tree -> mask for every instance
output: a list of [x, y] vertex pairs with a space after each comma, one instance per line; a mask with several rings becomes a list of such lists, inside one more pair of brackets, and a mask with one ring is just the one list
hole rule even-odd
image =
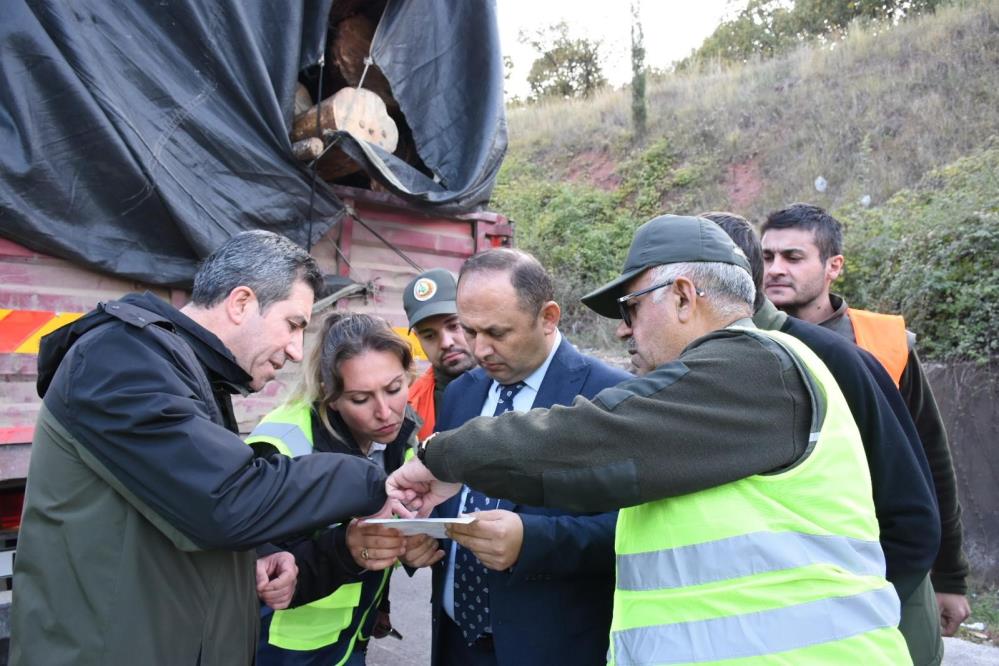
[[646, 130], [646, 101], [645, 97], [646, 75], [644, 64], [645, 56], [643, 32], [640, 15], [640, 0], [633, 0], [631, 7], [632, 14], [631, 35], [631, 60], [633, 76], [632, 81], [632, 114], [635, 136], [639, 140], [645, 137]]
[[715, 58], [730, 61], [742, 61], [754, 55], [771, 57], [789, 49], [804, 40], [829, 36], [844, 31], [853, 20], [874, 20], [896, 22], [907, 17], [933, 11], [944, 0], [749, 0], [744, 8], [731, 19], [723, 22], [718, 27], [687, 60], [680, 64], [681, 69], [696, 61]]
[[749, 0], [745, 7], [733, 18], [723, 22], [704, 41], [688, 61], [715, 59], [730, 61], [742, 61], [755, 54], [770, 57], [786, 49], [798, 41], [797, 33], [792, 15], [794, 10], [783, 0]]
[[600, 42], [587, 39], [570, 37], [567, 24], [563, 21], [529, 35], [521, 32], [520, 41], [529, 45], [540, 55], [532, 64], [528, 79], [534, 100], [544, 97], [587, 97], [606, 83], [601, 67]]

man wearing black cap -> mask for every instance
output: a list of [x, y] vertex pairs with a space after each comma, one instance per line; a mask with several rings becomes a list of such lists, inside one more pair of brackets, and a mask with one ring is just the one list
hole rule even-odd
[[403, 295], [404, 308], [408, 319], [410, 330], [415, 332], [431, 365], [410, 387], [409, 403], [424, 421], [418, 436], [422, 439], [434, 432], [445, 389], [452, 379], [475, 367], [476, 363], [467, 343], [457, 315], [456, 297], [457, 285], [454, 275], [444, 269], [433, 269], [421, 273], [406, 286]]
[[836, 383], [816, 356], [791, 336], [757, 330], [750, 320], [755, 291], [746, 258], [716, 224], [702, 218], [662, 216], [645, 223], [637, 232], [620, 277], [582, 299], [603, 316], [622, 319], [617, 335], [628, 342], [633, 364], [642, 376], [567, 406], [475, 420], [421, 444], [417, 459], [389, 477], [388, 494], [424, 512], [457, 491], [461, 480], [487, 493], [527, 503], [590, 511], [620, 508], [616, 535], [617, 570], [610, 663], [690, 663], [741, 658], [815, 664], [910, 664], [903, 639], [897, 631], [899, 600], [885, 577], [868, 472], [859, 433]]

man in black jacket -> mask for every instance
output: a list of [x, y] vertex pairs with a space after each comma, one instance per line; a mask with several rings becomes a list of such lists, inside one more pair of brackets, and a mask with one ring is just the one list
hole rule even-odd
[[[321, 453], [294, 460], [281, 456], [258, 459], [238, 436], [230, 395], [258, 390], [287, 362], [301, 360], [303, 335], [321, 279], [317, 264], [305, 251], [277, 234], [259, 231], [235, 235], [207, 259], [195, 278], [191, 304], [179, 310], [148, 293], [103, 304], [80, 320], [44, 338], [39, 359], [39, 392], [44, 399], [35, 433], [14, 581], [11, 664], [251, 664], [254, 659], [258, 622], [253, 547], [358, 515], [374, 514], [384, 503], [384, 472], [366, 459]], [[278, 564], [260, 570], [264, 588], [269, 574], [289, 571]]]
[[747, 219], [730, 213], [714, 212], [700, 215], [719, 225], [745, 253], [749, 261], [757, 288], [754, 321], [761, 329], [782, 331], [799, 339], [811, 348], [825, 363], [838, 383], [857, 423], [864, 444], [872, 479], [873, 495], [887, 567], [887, 577], [895, 586], [903, 605], [922, 581], [932, 566], [940, 544], [940, 524], [929, 467], [914, 425], [896, 388], [882, 366], [873, 356], [831, 332], [786, 315], [775, 308], [762, 291], [763, 258], [759, 240]]

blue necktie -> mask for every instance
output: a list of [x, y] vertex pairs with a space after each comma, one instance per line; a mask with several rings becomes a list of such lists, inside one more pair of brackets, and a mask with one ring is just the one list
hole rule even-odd
[[[471, 645], [490, 625], [487, 569], [478, 560], [473, 553], [456, 543], [454, 574], [454, 608], [456, 624], [461, 628], [465, 640]], [[511, 385], [500, 385], [500, 394], [494, 413], [497, 416], [513, 409], [513, 399], [525, 385], [522, 381]], [[490, 509], [493, 500], [482, 493], [469, 488], [466, 496], [463, 514]]]

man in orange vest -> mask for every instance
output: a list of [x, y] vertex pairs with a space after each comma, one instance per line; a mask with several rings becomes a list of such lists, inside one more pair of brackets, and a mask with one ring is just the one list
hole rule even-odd
[[942, 655], [942, 644], [936, 631], [927, 631], [939, 622], [943, 635], [953, 635], [970, 610], [966, 596], [967, 561], [962, 550], [962, 531], [955, 475], [945, 429], [931, 389], [914, 348], [915, 335], [906, 330], [903, 317], [850, 308], [842, 297], [830, 292], [830, 284], [841, 274], [844, 263], [842, 252], [842, 229], [840, 223], [819, 206], [795, 203], [768, 216], [761, 229], [765, 269], [764, 286], [767, 297], [779, 308], [790, 315], [827, 328], [853, 341], [878, 359], [898, 386], [918, 431], [934, 479], [942, 526], [941, 548], [928, 581], [903, 606], [901, 629], [909, 642], [923, 640], [922, 659], [913, 654], [915, 664], [938, 664]]
[[470, 351], [457, 315], [456, 299], [457, 285], [455, 277], [446, 269], [434, 269], [421, 273], [406, 286], [403, 295], [404, 306], [411, 331], [415, 332], [431, 365], [411, 386], [409, 402], [424, 422], [418, 434], [420, 439], [429, 436], [434, 430], [444, 390], [450, 381], [476, 366], [476, 362]]

